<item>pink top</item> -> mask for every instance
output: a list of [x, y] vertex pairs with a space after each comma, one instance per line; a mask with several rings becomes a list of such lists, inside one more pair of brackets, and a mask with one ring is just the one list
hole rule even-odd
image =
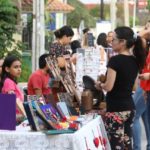
[[[17, 98], [21, 101], [23, 102], [24, 100], [24, 95], [23, 94], [15, 82], [9, 78], [6, 78], [4, 82], [3, 88], [2, 89], [2, 93], [5, 94], [9, 92], [10, 91], [14, 91], [15, 95], [16, 93], [16, 98]], [[16, 110], [16, 113], [19, 113], [19, 110]]]

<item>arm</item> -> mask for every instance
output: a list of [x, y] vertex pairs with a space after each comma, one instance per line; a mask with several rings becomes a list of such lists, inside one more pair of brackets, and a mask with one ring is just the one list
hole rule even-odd
[[101, 83], [101, 85], [102, 89], [103, 89], [108, 92], [111, 91], [114, 85], [116, 77], [116, 71], [110, 68], [108, 68], [107, 73], [106, 82], [105, 83]]
[[150, 73], [144, 73], [139, 75], [139, 79], [144, 80], [150, 80]]
[[150, 27], [146, 30], [147, 29], [142, 30], [138, 33], [140, 37], [141, 36], [143, 38], [147, 39], [145, 40], [150, 40]]
[[24, 109], [23, 104], [20, 100], [20, 99], [17, 98], [16, 100], [16, 104], [18, 108], [23, 115], [25, 118], [26, 116], [26, 114]]
[[[4, 82], [3, 89], [4, 87], [4, 93], [13, 94], [17, 95], [16, 94], [15, 92], [16, 86], [16, 85], [12, 80], [8, 79], [7, 78]], [[26, 117], [26, 115], [23, 105], [22, 101], [18, 98], [17, 97], [16, 95], [16, 104], [17, 108], [18, 108], [24, 117]]]
[[137, 75], [135, 82], [134, 83], [133, 90], [131, 91], [136, 91], [136, 90], [138, 86], [138, 80], [139, 80]]
[[[16, 98], [16, 105], [17, 107], [24, 117], [26, 117], [26, 114], [24, 109], [23, 104], [19, 98]], [[14, 94], [16, 93], [12, 90], [8, 91], [8, 94]]]
[[105, 83], [102, 83], [99, 81], [95, 83], [96, 88], [100, 90], [103, 89], [108, 92], [111, 91], [114, 85], [116, 77], [116, 71], [110, 68], [108, 68], [107, 73], [107, 75]]

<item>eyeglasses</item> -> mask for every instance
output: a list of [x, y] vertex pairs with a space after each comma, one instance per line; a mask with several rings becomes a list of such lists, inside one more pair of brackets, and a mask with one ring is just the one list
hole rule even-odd
[[115, 41], [122, 41], [126, 39], [123, 39], [113, 38], [112, 41], [112, 42]]
[[120, 40], [118, 38], [114, 38], [113, 37], [112, 42], [115, 41]]
[[106, 36], [109, 37], [114, 37], [112, 36]]

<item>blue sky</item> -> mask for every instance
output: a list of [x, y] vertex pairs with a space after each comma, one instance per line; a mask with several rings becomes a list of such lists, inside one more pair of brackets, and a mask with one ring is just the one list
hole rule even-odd
[[[80, 0], [81, 2], [86, 3], [100, 3], [101, 0]], [[103, 0], [106, 1], [111, 1], [109, 0]]]

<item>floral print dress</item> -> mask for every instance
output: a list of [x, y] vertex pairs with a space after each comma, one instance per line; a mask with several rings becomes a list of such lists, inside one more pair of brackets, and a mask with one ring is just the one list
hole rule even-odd
[[108, 138], [109, 138], [112, 150], [132, 150], [132, 132], [131, 127], [133, 122], [134, 112], [135, 111], [124, 111], [120, 112], [107, 112], [105, 116], [105, 126], [108, 134]]
[[61, 56], [66, 52], [65, 45], [64, 47], [61, 43], [57, 42], [55, 42], [51, 44], [49, 53], [56, 56], [57, 57]]

